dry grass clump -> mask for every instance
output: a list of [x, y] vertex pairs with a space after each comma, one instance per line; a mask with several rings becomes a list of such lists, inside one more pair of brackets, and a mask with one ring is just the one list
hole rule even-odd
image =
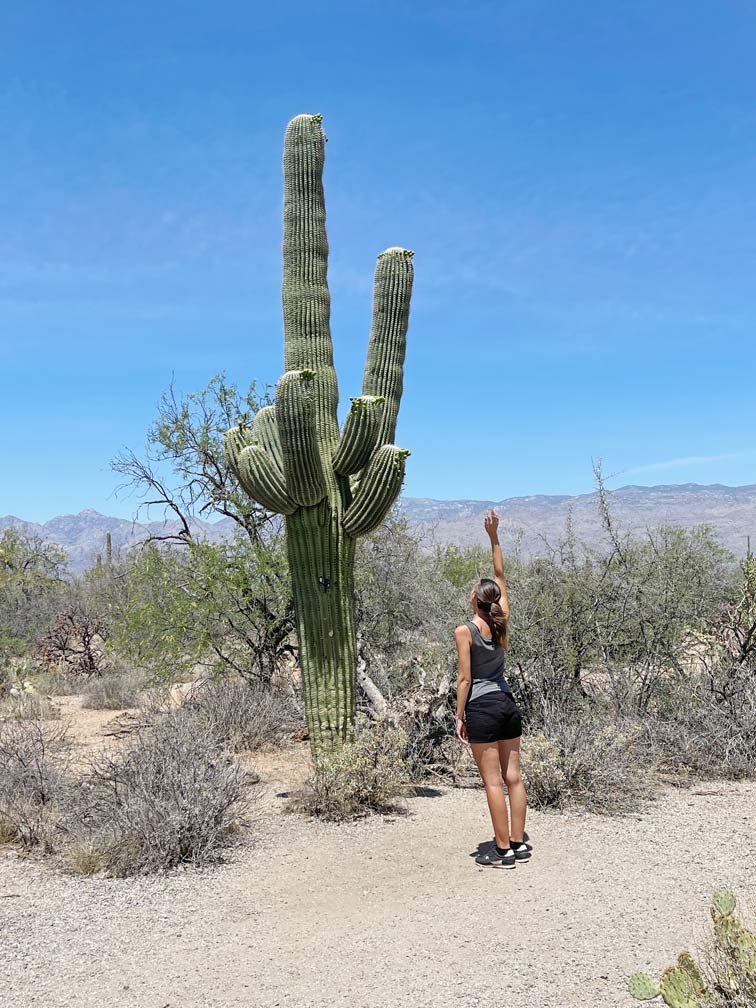
[[47, 667], [35, 670], [31, 678], [38, 693], [45, 696], [70, 696], [78, 693], [82, 684], [61, 667]]
[[185, 863], [202, 864], [216, 860], [220, 849], [227, 844], [249, 804], [244, 772], [203, 720], [180, 710], [162, 717], [155, 725], [139, 732], [122, 752], [99, 756], [78, 786], [72, 815], [77, 824], [72, 833], [68, 867], [87, 873], [99, 867], [116, 876], [143, 874]]
[[523, 737], [522, 768], [530, 805], [537, 808], [577, 806], [588, 811], [608, 814], [625, 812], [635, 809], [651, 792], [653, 784], [653, 768], [648, 749], [643, 745], [642, 734], [638, 727], [629, 722], [602, 721], [598, 711], [572, 711], [560, 717], [549, 717], [545, 724]]
[[280, 744], [302, 720], [302, 713], [295, 708], [293, 701], [281, 693], [234, 676], [221, 679], [204, 681], [192, 690], [184, 702], [183, 709], [199, 721], [213, 737], [237, 751], [256, 751], [268, 745]]
[[106, 868], [106, 861], [103, 850], [92, 837], [84, 836], [75, 836], [68, 841], [62, 854], [61, 863], [64, 870], [71, 874], [83, 876], [90, 876], [98, 874]]
[[82, 705], [83, 709], [102, 710], [124, 710], [134, 708], [139, 705], [141, 688], [143, 684], [141, 676], [133, 670], [128, 669], [122, 671], [106, 673], [99, 677], [89, 679], [82, 690], [83, 698]]
[[290, 799], [287, 810], [302, 813], [329, 821], [344, 821], [395, 808], [397, 800], [404, 792], [409, 780], [404, 758], [407, 745], [407, 735], [384, 721], [370, 723], [360, 718], [355, 733], [354, 741], [320, 759], [314, 772], [301, 789]]
[[46, 696], [33, 692], [24, 691], [14, 693], [5, 698], [0, 705], [0, 717], [7, 719], [19, 721], [45, 721], [60, 719], [60, 711], [52, 705]]
[[0, 721], [0, 842], [15, 841], [28, 848], [38, 846], [47, 851], [52, 850], [54, 845], [54, 835], [59, 824], [61, 799], [66, 789], [68, 740], [64, 728], [33, 721], [10, 721]]

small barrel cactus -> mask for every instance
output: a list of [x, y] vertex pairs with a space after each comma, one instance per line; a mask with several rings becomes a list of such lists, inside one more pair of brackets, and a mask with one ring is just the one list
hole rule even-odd
[[251, 425], [240, 424], [226, 433], [225, 445], [228, 462], [249, 495], [263, 506], [284, 516], [294, 599], [307, 716], [313, 755], [339, 747], [352, 734], [355, 712], [354, 552], [356, 539], [369, 533], [382, 522], [401, 491], [408, 451], [393, 444], [403, 384], [403, 369], [413, 276], [412, 251], [394, 247], [379, 255], [375, 272], [373, 314], [361, 395], [353, 399], [341, 432], [337, 421], [338, 389], [329, 324], [330, 298], [326, 275], [328, 252], [322, 179], [326, 143], [319, 115], [299, 115], [288, 124], [284, 144], [283, 322], [285, 372], [277, 384], [274, 404], [258, 411]]

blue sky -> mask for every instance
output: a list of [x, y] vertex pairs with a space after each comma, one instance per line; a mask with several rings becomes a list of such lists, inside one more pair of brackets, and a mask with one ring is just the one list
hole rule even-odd
[[0, 11], [0, 468], [0, 511], [38, 520], [88, 507], [129, 517], [135, 501], [116, 497], [108, 460], [124, 445], [139, 450], [161, 394], [173, 378], [178, 391], [194, 391], [221, 369], [237, 382], [274, 382], [281, 370], [280, 276], [281, 144], [286, 121], [298, 112], [323, 112], [328, 142], [326, 173], [333, 334], [343, 402], [360, 390], [375, 254], [394, 243], [415, 249], [416, 280], [398, 442], [412, 449], [405, 492], [414, 496], [486, 498], [589, 491], [593, 457], [621, 483], [756, 483], [756, 352], [756, 3], [740, 0], [442, 3], [341, 3], [265, 5], [247, 2], [71, 3], [25, 1]]

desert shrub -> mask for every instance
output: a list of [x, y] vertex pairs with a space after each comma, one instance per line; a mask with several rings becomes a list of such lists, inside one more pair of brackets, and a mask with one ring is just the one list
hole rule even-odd
[[80, 782], [71, 813], [70, 841], [74, 854], [72, 866], [85, 850], [87, 865], [100, 863], [109, 873], [118, 876], [135, 875], [168, 868], [183, 863], [202, 864], [216, 859], [221, 848], [228, 842], [247, 806], [244, 772], [203, 721], [181, 710], [164, 716], [150, 728], [139, 731], [126, 748], [114, 754], [100, 755]]
[[331, 821], [342, 821], [393, 808], [409, 781], [403, 757], [407, 743], [406, 736], [387, 721], [371, 722], [361, 718], [358, 722], [353, 742], [319, 760], [313, 774], [290, 800], [288, 810]]
[[752, 1008], [756, 1001], [756, 934], [745, 927], [735, 915], [736, 899], [730, 891], [715, 893], [712, 900], [711, 913], [713, 924], [713, 935], [701, 964], [697, 964], [690, 952], [680, 952], [675, 965], [665, 969], [658, 983], [646, 973], [636, 973], [628, 980], [628, 988], [631, 995], [640, 1001], [662, 1003], [657, 999], [662, 998], [665, 1004], [691, 1008]]
[[737, 779], [756, 776], [756, 560], [750, 554], [741, 565], [731, 596], [715, 610], [704, 631], [695, 635], [690, 666], [685, 674], [669, 680], [666, 694], [658, 700], [652, 709], [649, 729], [656, 743], [660, 768], [679, 776]]
[[54, 845], [54, 836], [59, 822], [61, 798], [65, 792], [68, 742], [64, 728], [33, 721], [0, 721], [0, 838], [5, 841], [14, 840], [27, 847], [40, 846], [49, 851]]
[[258, 683], [236, 677], [226, 677], [221, 679], [204, 681], [191, 690], [183, 705], [185, 710], [204, 724], [213, 737], [237, 751], [255, 751], [267, 745], [280, 743], [287, 734], [302, 721], [302, 713], [296, 708], [292, 699], [280, 692]]
[[21, 691], [12, 693], [0, 705], [0, 717], [15, 720], [38, 721], [48, 721], [60, 718], [60, 711], [51, 704], [47, 697], [36, 692]]
[[104, 652], [103, 643], [107, 633], [104, 621], [96, 611], [76, 600], [59, 613], [47, 630], [37, 641], [35, 647], [35, 656], [41, 667], [60, 669], [73, 677], [102, 675], [103, 670]]
[[271, 534], [253, 543], [241, 535], [228, 542], [188, 541], [182, 550], [150, 542], [132, 554], [125, 575], [125, 601], [119, 618], [114, 624], [114, 641], [121, 652], [132, 657], [156, 681], [165, 679], [166, 672], [187, 678], [198, 664], [211, 676], [230, 674], [270, 683], [293, 652], [292, 637], [293, 622], [285, 552], [281, 538]]
[[31, 681], [39, 694], [50, 697], [75, 695], [81, 687], [81, 683], [60, 668], [50, 667], [42, 669], [35, 669], [31, 677]]
[[49, 624], [59, 607], [64, 585], [65, 553], [58, 547], [45, 541], [25, 528], [9, 527], [0, 534], [0, 657], [17, 656], [24, 654], [35, 639]]
[[176, 709], [177, 705], [170, 685], [161, 684], [159, 685], [149, 685], [141, 691], [139, 699], [139, 709], [144, 723], [152, 724], [160, 717]]
[[119, 672], [111, 672], [87, 681], [83, 688], [83, 708], [97, 710], [122, 710], [137, 707], [139, 702], [142, 678], [137, 671], [127, 669]]
[[756, 681], [750, 671], [742, 689], [735, 695], [724, 695], [699, 681], [675, 692], [675, 702], [647, 721], [647, 729], [655, 745], [659, 769], [666, 774], [683, 779], [744, 779], [756, 776]]
[[419, 669], [415, 683], [392, 697], [389, 707], [389, 717], [401, 730], [407, 739], [404, 756], [406, 769], [411, 781], [419, 783], [434, 779], [462, 786], [481, 782], [469, 748], [461, 745], [456, 737], [456, 692], [448, 675], [437, 669], [435, 675]]
[[16, 720], [50, 720], [59, 717], [59, 712], [51, 706], [46, 695], [38, 689], [35, 683], [36, 667], [27, 659], [8, 658], [0, 663], [0, 717], [9, 718]]
[[614, 813], [632, 810], [650, 793], [652, 782], [652, 763], [641, 727], [631, 722], [615, 722], [608, 718], [601, 718], [596, 710], [587, 706], [582, 709], [549, 714], [540, 728], [525, 736], [523, 741], [522, 768], [530, 804], [535, 808], [576, 806], [592, 812]]
[[434, 668], [442, 658], [446, 675], [453, 673], [453, 649], [449, 647], [453, 628], [462, 616], [458, 589], [447, 580], [436, 561], [426, 550], [422, 538], [395, 509], [378, 529], [358, 542], [355, 563], [355, 614], [358, 633], [358, 662], [386, 697], [415, 683], [418, 664]]

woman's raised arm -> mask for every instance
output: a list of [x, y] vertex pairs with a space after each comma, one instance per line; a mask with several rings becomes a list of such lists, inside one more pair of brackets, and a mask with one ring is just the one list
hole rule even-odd
[[491, 509], [486, 512], [484, 523], [485, 528], [491, 542], [494, 573], [494, 578], [501, 592], [500, 605], [506, 618], [509, 619], [509, 604], [505, 577], [503, 557], [498, 537], [499, 517], [495, 509]]

